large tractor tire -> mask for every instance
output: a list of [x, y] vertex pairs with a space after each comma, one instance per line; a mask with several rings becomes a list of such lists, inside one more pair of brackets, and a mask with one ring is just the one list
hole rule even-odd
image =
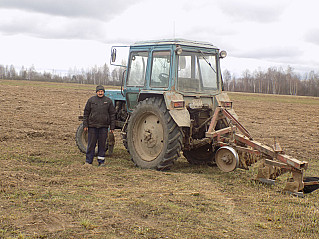
[[143, 101], [141, 101], [133, 112], [128, 122], [127, 133], [127, 143], [129, 151], [136, 166], [143, 168], [147, 168], [161, 170], [168, 169], [180, 155], [180, 153], [182, 146], [182, 134], [180, 129], [170, 115], [162, 98], [155, 97], [153, 98], [148, 98]]
[[128, 145], [127, 140], [127, 123], [125, 123], [124, 127], [122, 129], [122, 141], [124, 146], [128, 152], [129, 153]]
[[[82, 153], [86, 153], [87, 149], [88, 141], [88, 132], [86, 131], [84, 131], [83, 122], [82, 122], [77, 129], [75, 139], [76, 139], [76, 143], [79, 149]], [[98, 148], [96, 146], [95, 150], [95, 154], [96, 156], [98, 152]], [[106, 142], [106, 149], [108, 149], [108, 142]]]
[[82, 122], [77, 129], [76, 134], [76, 138], [75, 136], [76, 142], [76, 143], [79, 149], [82, 153], [86, 153], [88, 141], [88, 133], [84, 131], [83, 124], [83, 122]]
[[208, 144], [198, 148], [188, 151], [184, 150], [183, 153], [184, 156], [190, 164], [198, 165], [213, 164], [213, 161], [215, 156], [215, 152], [212, 148], [211, 145]]

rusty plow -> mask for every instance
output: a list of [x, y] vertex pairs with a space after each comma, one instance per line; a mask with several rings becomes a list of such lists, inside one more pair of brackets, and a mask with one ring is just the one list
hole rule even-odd
[[[206, 137], [211, 139], [214, 146], [218, 148], [215, 157], [216, 164], [223, 172], [229, 172], [238, 168], [246, 169], [257, 161], [261, 163], [258, 169], [257, 180], [264, 183], [274, 184], [277, 177], [285, 173], [290, 173], [291, 177], [287, 181], [286, 185], [283, 191], [298, 196], [302, 196], [306, 193], [309, 193], [319, 188], [319, 177], [304, 177], [304, 173], [308, 166], [308, 162], [299, 160], [285, 154], [276, 138], [275, 137], [274, 146], [270, 147], [254, 140], [246, 128], [224, 107], [218, 107], [212, 116], [210, 125], [206, 133]], [[221, 120], [226, 127], [220, 129], [216, 129], [217, 122]]]

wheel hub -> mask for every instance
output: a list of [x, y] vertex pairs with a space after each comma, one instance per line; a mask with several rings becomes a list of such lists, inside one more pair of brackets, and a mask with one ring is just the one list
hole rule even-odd
[[148, 112], [140, 117], [136, 124], [134, 128], [133, 140], [136, 148], [137, 153], [146, 161], [151, 161], [155, 159], [162, 152], [164, 141], [164, 136], [163, 127], [158, 116], [152, 113]]
[[223, 155], [221, 158], [222, 161], [226, 164], [231, 164], [232, 163], [232, 159], [231, 155], [227, 154], [229, 155]]
[[157, 140], [156, 137], [153, 137], [153, 133], [152, 133], [151, 129], [145, 129], [144, 136], [144, 142], [148, 148], [152, 148], [157, 144]]

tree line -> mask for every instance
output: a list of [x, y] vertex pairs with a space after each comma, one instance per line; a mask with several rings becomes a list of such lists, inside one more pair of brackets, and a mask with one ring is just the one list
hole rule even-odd
[[6, 66], [0, 65], [0, 79], [19, 80], [41, 81], [48, 82], [74, 83], [83, 84], [89, 84], [100, 85], [98, 84], [107, 85], [120, 85], [122, 77], [123, 72], [123, 68], [118, 67], [111, 71], [109, 66], [106, 63], [102, 66], [95, 66], [86, 70], [82, 69], [80, 70], [76, 68], [70, 69], [67, 73], [63, 73], [53, 70], [50, 72], [46, 71], [42, 72], [36, 71], [35, 67], [26, 68], [22, 66], [20, 70], [16, 70], [14, 66]]
[[[228, 91], [258, 93], [272, 94], [291, 95], [312, 96], [319, 97], [319, 75], [317, 72], [311, 71], [302, 75], [295, 72], [289, 65], [285, 70], [280, 67], [271, 67], [266, 70], [257, 70], [253, 72], [246, 70], [239, 76], [232, 75], [230, 71], [226, 70], [223, 73], [223, 82], [224, 90]], [[24, 80], [39, 81], [73, 83], [84, 84], [121, 85], [121, 80], [123, 76], [124, 69], [120, 67], [116, 67], [112, 71], [106, 63], [102, 66], [95, 66], [86, 70], [82, 69], [80, 70], [76, 68], [71, 69], [65, 74], [58, 73], [53, 70], [50, 72], [38, 72], [33, 65], [29, 68], [22, 67], [17, 71], [13, 65], [9, 66], [0, 65], [0, 79]]]
[[231, 75], [231, 74], [227, 69], [223, 73], [223, 78], [224, 90], [229, 91], [242, 92], [259, 93], [272, 94], [289, 95], [312, 96], [319, 97], [319, 74], [313, 71], [306, 73], [302, 76], [299, 74], [294, 72], [292, 68], [289, 65], [285, 71], [282, 67], [271, 67], [266, 70], [262, 71], [262, 70], [251, 72], [248, 70], [244, 71], [240, 77], [236, 77]]

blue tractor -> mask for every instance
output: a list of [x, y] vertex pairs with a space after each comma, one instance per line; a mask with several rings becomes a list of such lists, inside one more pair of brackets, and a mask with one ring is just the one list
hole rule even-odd
[[[154, 41], [138, 42], [130, 46], [129, 51], [128, 63], [123, 74], [121, 90], [106, 91], [105, 94], [112, 99], [116, 109], [116, 127], [122, 130], [123, 143], [130, 154], [133, 162], [137, 167], [161, 170], [169, 168], [182, 153], [190, 164], [216, 164], [223, 172], [229, 172], [239, 167], [246, 169], [254, 163], [262, 159], [257, 178], [264, 182], [271, 182], [282, 173], [291, 172], [292, 178], [286, 187], [287, 191], [298, 192], [304, 188], [303, 172], [308, 166], [307, 162], [298, 160], [284, 154], [277, 142], [273, 148], [264, 145], [253, 140], [251, 135], [238, 120], [237, 116], [232, 107], [232, 103], [226, 93], [222, 91], [223, 86], [219, 60], [226, 57], [226, 53], [210, 43], [179, 39]], [[77, 142], [80, 149], [85, 153], [86, 147], [85, 136], [80, 124], [77, 134]], [[111, 63], [116, 65], [117, 46], [111, 48]]]
[[[138, 42], [130, 46], [128, 62], [123, 76], [121, 90], [109, 90], [104, 93], [112, 99], [117, 112], [116, 119], [116, 127], [122, 129], [123, 143], [131, 155], [134, 163], [138, 166], [144, 168], [165, 169], [172, 165], [179, 156], [181, 151], [189, 162], [195, 164], [211, 163], [214, 159], [214, 155], [217, 149], [205, 135], [215, 108], [223, 101], [229, 102], [229, 110], [235, 115], [231, 107], [231, 103], [226, 93], [222, 93], [222, 83], [219, 60], [227, 55], [211, 43], [175, 39], [158, 41]], [[77, 132], [77, 144], [82, 152], [86, 151], [87, 137], [83, 131], [84, 126], [80, 125]], [[112, 47], [111, 64], [115, 64], [118, 47]], [[223, 123], [219, 122], [217, 127], [224, 127]]]

